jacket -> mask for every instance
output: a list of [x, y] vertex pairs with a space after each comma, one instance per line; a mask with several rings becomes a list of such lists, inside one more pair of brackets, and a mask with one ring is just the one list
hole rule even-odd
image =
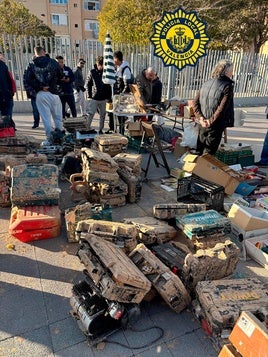
[[67, 66], [66, 67], [65, 64], [61, 70], [63, 74], [63, 78], [68, 78], [70, 79], [69, 82], [60, 81], [60, 91], [59, 95], [71, 95], [73, 94], [73, 90], [74, 74], [71, 68]]
[[63, 74], [59, 65], [57, 61], [53, 59], [49, 58], [45, 56], [41, 56], [35, 58], [28, 66], [26, 70], [25, 77], [25, 85], [33, 89], [37, 93], [45, 87], [49, 87], [48, 91], [54, 94], [58, 94], [60, 79], [63, 78]]
[[78, 91], [76, 92], [80, 92], [80, 90], [85, 91], [85, 81], [83, 77], [83, 73], [81, 67], [77, 66], [77, 67], [74, 71], [74, 84], [73, 82], [74, 88]]
[[158, 77], [152, 82], [146, 78], [145, 73], [145, 69], [136, 77], [136, 82], [140, 92], [142, 101], [146, 104], [159, 104], [161, 103], [162, 95], [162, 83]]
[[129, 85], [131, 81], [131, 71], [129, 65], [130, 64], [126, 61], [123, 61], [120, 66], [116, 69], [115, 77], [116, 81], [114, 85], [114, 94], [127, 93], [131, 92], [130, 91]]
[[194, 101], [194, 112], [197, 118], [202, 116], [210, 121], [210, 126], [219, 128], [223, 129], [234, 126], [234, 114], [233, 91], [233, 87], [234, 83], [233, 80], [226, 76], [223, 76], [219, 78], [213, 78], [204, 83], [201, 88]]
[[111, 88], [109, 84], [107, 84], [103, 83], [102, 78], [103, 71], [99, 71], [96, 67], [94, 69], [90, 70], [87, 77], [85, 86], [86, 88], [88, 98], [91, 98], [95, 100], [105, 100], [110, 98], [111, 94]]
[[13, 92], [12, 83], [9, 73], [8, 68], [4, 62], [2, 61], [0, 61], [0, 98], [1, 102], [3, 102], [11, 100], [13, 96]]

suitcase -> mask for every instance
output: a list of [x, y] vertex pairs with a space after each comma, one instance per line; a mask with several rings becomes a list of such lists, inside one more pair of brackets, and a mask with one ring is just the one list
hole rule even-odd
[[12, 137], [0, 138], [0, 154], [7, 154], [24, 155], [28, 154], [30, 151], [30, 147], [28, 138], [25, 136], [14, 136], [16, 137]]
[[94, 234], [114, 243], [119, 247], [123, 249], [126, 254], [130, 253], [137, 245], [137, 230], [135, 226], [131, 224], [126, 224], [119, 222], [112, 222], [105, 220], [100, 220], [89, 219], [81, 221], [77, 224], [75, 237], [78, 242], [86, 233], [90, 233]]
[[89, 128], [89, 123], [87, 115], [82, 117], [71, 118], [63, 118], [62, 122], [63, 126], [68, 132], [72, 132], [76, 130], [87, 131]]
[[81, 240], [81, 244], [78, 250], [77, 254], [80, 260], [85, 266], [87, 275], [91, 278], [103, 297], [110, 300], [125, 303], [140, 303], [151, 288], [151, 283], [140, 271], [125, 253], [118, 247], [114, 244], [100, 237], [93, 234], [86, 234], [84, 238]]
[[140, 176], [137, 176], [130, 172], [125, 168], [119, 168], [118, 171], [119, 177], [127, 184], [128, 188], [126, 199], [128, 203], [135, 203], [139, 201], [141, 197], [142, 184], [142, 180]]
[[118, 168], [118, 164], [111, 158], [111, 156], [106, 153], [87, 148], [83, 147], [85, 148], [81, 148], [81, 157], [84, 171], [85, 170], [90, 169], [94, 171], [99, 171], [111, 173], [115, 173], [116, 172]]
[[54, 238], [60, 235], [61, 227], [61, 213], [58, 206], [32, 206], [20, 207], [14, 206], [11, 211], [11, 215], [9, 229], [9, 233], [16, 238], [23, 242], [28, 242], [36, 240], [41, 240], [50, 238]]
[[192, 213], [196, 212], [205, 211], [206, 209], [206, 204], [204, 203], [185, 203], [179, 202], [181, 203], [175, 203], [157, 204], [153, 206], [153, 214], [155, 218], [165, 220], [173, 219], [174, 218], [178, 215], [184, 215], [188, 213]]
[[193, 239], [200, 237], [205, 237], [212, 234], [224, 232], [227, 234], [229, 234], [231, 230], [231, 224], [229, 218], [225, 217], [216, 211], [214, 210], [210, 210], [206, 211], [187, 214], [182, 216], [176, 216], [176, 224], [184, 233], [188, 238]]
[[27, 164], [47, 164], [48, 162], [48, 160], [47, 155], [38, 153], [33, 153], [35, 154], [30, 154], [26, 155], [26, 156], [25, 160]]
[[142, 243], [141, 243], [130, 253], [129, 257], [134, 263], [149, 280], [160, 295], [170, 308], [179, 313], [184, 309], [185, 309], [190, 302], [190, 297], [179, 277], [172, 272], [171, 272], [169, 268], [164, 264]]
[[186, 287], [188, 291], [193, 293], [195, 288], [198, 281], [209, 280], [218, 280], [223, 278], [229, 276], [234, 273], [239, 259], [239, 255], [240, 251], [236, 244], [227, 239], [226, 239], [225, 243], [219, 243], [215, 245], [215, 247], [208, 249], [200, 249], [194, 254], [190, 254], [186, 255], [182, 271], [181, 276], [180, 276]]
[[11, 184], [11, 200], [12, 204], [17, 206], [52, 205], [58, 205], [60, 194], [60, 190], [58, 186], [58, 166], [50, 164], [37, 165], [26, 164], [12, 167], [11, 176], [12, 181]]
[[138, 233], [139, 241], [145, 244], [163, 243], [172, 239], [176, 237], [177, 233], [177, 230], [166, 222], [158, 220], [153, 217], [149, 216], [144, 216], [146, 217], [128, 218], [123, 219], [123, 223], [133, 224], [137, 227]]
[[97, 204], [92, 204], [87, 202], [85, 203], [65, 210], [65, 219], [67, 234], [67, 238], [68, 242], [78, 242], [75, 236], [75, 233], [78, 222], [83, 221], [90, 218], [97, 220], [105, 220], [112, 221], [112, 208], [109, 206]]
[[171, 242], [167, 242], [167, 243], [160, 244], [152, 247], [151, 249], [154, 254], [167, 266], [168, 266], [173, 273], [177, 275], [181, 278], [182, 276], [182, 272], [185, 259], [185, 258], [188, 253], [180, 249], [175, 245]]
[[0, 171], [0, 207], [9, 207], [11, 206], [10, 193], [11, 178], [7, 175], [5, 171]]
[[131, 172], [135, 175], [140, 176], [141, 174], [142, 155], [141, 154], [127, 153], [120, 153], [116, 155], [113, 158], [120, 168], [125, 168], [125, 166], [126, 166], [131, 169]]
[[88, 201], [101, 204], [110, 205], [111, 207], [122, 206], [126, 204], [126, 196], [128, 192], [128, 188], [126, 183], [123, 180], [119, 179], [118, 183], [99, 183], [89, 184], [88, 189]]
[[107, 134], [97, 135], [94, 137], [94, 141], [92, 145], [92, 148], [101, 152], [103, 152], [109, 154], [110, 156], [114, 156], [122, 152], [126, 152], [128, 145], [128, 139], [124, 136], [118, 133], [113, 133], [115, 134]]
[[263, 282], [256, 278], [245, 278], [243, 279], [224, 279], [212, 281], [201, 281], [197, 283], [196, 289], [197, 299], [193, 301], [193, 306], [195, 314], [201, 322], [204, 322], [210, 335], [220, 339], [224, 335], [229, 335], [242, 311], [250, 312], [257, 315], [260, 312], [268, 309], [267, 288]]

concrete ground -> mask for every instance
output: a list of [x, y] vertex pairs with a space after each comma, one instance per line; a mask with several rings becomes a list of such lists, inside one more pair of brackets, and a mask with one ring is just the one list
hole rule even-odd
[[[217, 353], [210, 340], [199, 325], [189, 308], [178, 314], [166, 306], [161, 299], [156, 299], [149, 303], [142, 303], [142, 315], [134, 327], [145, 332], [137, 332], [130, 330], [119, 331], [109, 338], [117, 343], [105, 343], [97, 348], [89, 346], [77, 324], [70, 315], [70, 306], [69, 302], [72, 286], [84, 277], [82, 272], [84, 268], [76, 255], [78, 244], [67, 242], [64, 219], [62, 219], [62, 234], [57, 238], [27, 243], [23, 243], [8, 234], [10, 208], [0, 208], [0, 304], [1, 308], [0, 321], [0, 356], [31, 356], [35, 357], [46, 356], [68, 357], [97, 356], [122, 356], [205, 357], [216, 357]], [[148, 174], [149, 180], [143, 184], [141, 199], [138, 203], [112, 209], [113, 221], [119, 221], [126, 217], [139, 217], [152, 214], [152, 206], [157, 203], [176, 202], [176, 193], [163, 190], [160, 186], [160, 179], [167, 175], [163, 168], [155, 168], [153, 163]], [[268, 128], [268, 121], [265, 117], [264, 107], [245, 108], [247, 115], [243, 127], [228, 129], [228, 141], [232, 143], [239, 142], [251, 144], [257, 161], [259, 160], [264, 136]], [[234, 278], [257, 276], [266, 284], [268, 280], [268, 271], [253, 261], [239, 262]], [[37, 130], [32, 130], [32, 114], [15, 114], [14, 119], [19, 133], [36, 136], [40, 141], [44, 139], [44, 130], [42, 124]], [[74, 204], [70, 199], [70, 191], [68, 182], [63, 182], [60, 203], [62, 210]], [[149, 343], [158, 336], [156, 330], [148, 330], [152, 326], [164, 329], [164, 336], [152, 344]], [[176, 167], [178, 164], [173, 154], [166, 154], [171, 167]], [[14, 244], [14, 249], [8, 250], [8, 243]], [[127, 344], [128, 348], [119, 345], [118, 343]], [[142, 344], [147, 347], [139, 348]], [[97, 129], [97, 120], [94, 125]]]

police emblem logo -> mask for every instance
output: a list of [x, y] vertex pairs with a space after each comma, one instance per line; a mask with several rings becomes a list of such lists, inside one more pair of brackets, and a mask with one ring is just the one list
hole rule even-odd
[[206, 46], [209, 41], [209, 37], [206, 33], [206, 24], [200, 20], [195, 11], [187, 13], [181, 7], [174, 12], [165, 12], [160, 20], [154, 23], [154, 33], [150, 39], [155, 47], [155, 55], [163, 59], [164, 66], [175, 66], [181, 71], [186, 65], [195, 66], [199, 58], [205, 56], [206, 52]]

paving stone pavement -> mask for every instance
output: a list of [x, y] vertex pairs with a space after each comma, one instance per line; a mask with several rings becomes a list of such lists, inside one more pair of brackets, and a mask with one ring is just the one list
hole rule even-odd
[[[189, 308], [178, 314], [166, 306], [159, 297], [149, 303], [145, 302], [141, 304], [142, 314], [134, 327], [145, 332], [137, 332], [129, 329], [116, 332], [110, 339], [118, 344], [106, 343], [98, 349], [89, 345], [77, 324], [70, 315], [70, 306], [69, 302], [72, 286], [83, 278], [83, 266], [76, 255], [78, 243], [67, 243], [64, 219], [62, 219], [62, 234], [57, 238], [27, 243], [23, 243], [8, 234], [10, 208], [0, 208], [0, 304], [1, 308], [0, 321], [0, 356], [31, 356], [35, 357], [46, 356], [69, 357], [76, 356], [110, 356], [140, 356], [145, 357], [157, 356], [166, 357], [177, 356], [215, 357], [217, 353], [210, 340], [199, 325]], [[112, 215], [114, 221], [121, 220], [126, 217], [139, 217], [152, 214], [152, 206], [157, 203], [176, 202], [176, 193], [163, 190], [160, 186], [161, 180], [167, 174], [163, 168], [156, 168], [152, 162], [149, 172], [149, 180], [143, 184], [141, 200], [136, 204], [129, 204], [123, 207], [113, 208]], [[252, 145], [256, 160], [258, 162], [264, 136], [268, 128], [268, 122], [265, 118], [264, 107], [246, 108], [247, 116], [243, 127], [228, 129], [228, 141], [248, 143]], [[268, 280], [268, 271], [253, 261], [240, 261], [234, 276], [239, 277], [257, 276], [266, 284]], [[44, 130], [42, 126], [32, 131], [32, 114], [15, 114], [14, 118], [18, 131], [44, 140]], [[61, 182], [61, 210], [73, 205], [70, 199], [69, 182]], [[164, 336], [150, 346], [150, 342], [157, 337], [157, 330], [145, 330], [153, 326], [161, 327], [164, 331]], [[179, 164], [173, 154], [166, 154], [171, 167], [175, 167]], [[9, 243], [16, 245], [12, 251], [6, 247]], [[127, 344], [128, 348], [118, 345]], [[148, 344], [142, 348], [137, 347]]]

